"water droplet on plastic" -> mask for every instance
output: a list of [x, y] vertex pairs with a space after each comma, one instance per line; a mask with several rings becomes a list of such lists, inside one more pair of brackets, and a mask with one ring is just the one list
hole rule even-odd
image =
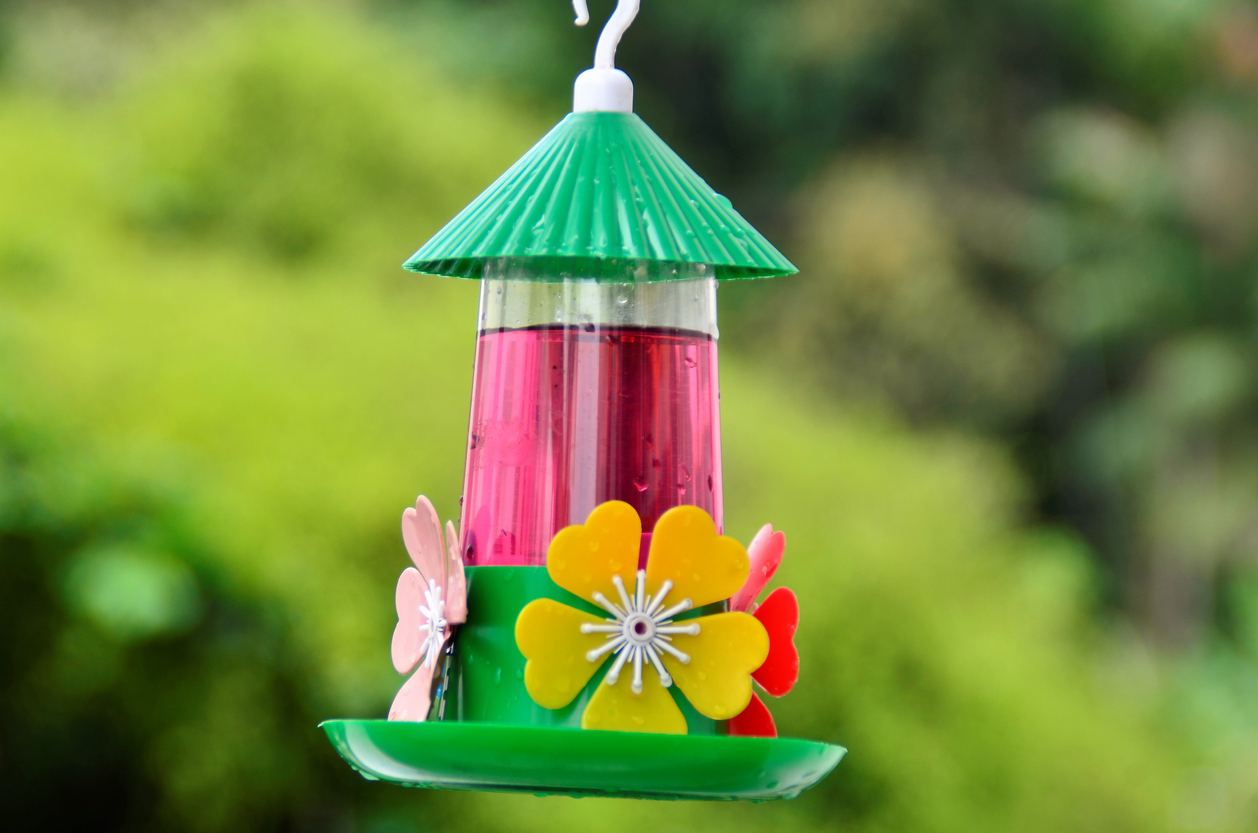
[[688, 482], [692, 479], [691, 477], [691, 473], [687, 465], [682, 464], [679, 469], [683, 482]]
[[645, 478], [639, 476], [632, 479], [632, 483], [639, 492], [644, 492], [648, 489], [648, 484]]
[[687, 368], [694, 368], [698, 365], [695, 359], [689, 356], [684, 358], [684, 363]]
[[713, 491], [714, 487], [714, 483], [712, 475], [708, 475], [707, 480], [707, 487], [709, 491]]

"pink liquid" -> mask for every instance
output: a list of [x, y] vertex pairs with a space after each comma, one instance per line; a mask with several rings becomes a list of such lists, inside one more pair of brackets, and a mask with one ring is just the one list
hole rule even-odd
[[553, 534], [567, 525], [583, 523], [594, 506], [611, 499], [626, 501], [640, 513], [646, 534], [665, 510], [681, 504], [697, 505], [712, 515], [719, 530], [723, 524], [716, 342], [706, 333], [676, 329], [584, 326], [549, 326], [483, 331], [478, 338], [461, 526], [467, 565], [542, 565]]

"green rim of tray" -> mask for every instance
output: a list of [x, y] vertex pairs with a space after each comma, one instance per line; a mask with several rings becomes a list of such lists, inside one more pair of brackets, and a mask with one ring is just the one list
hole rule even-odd
[[760, 801], [794, 797], [821, 780], [836, 767], [847, 750], [837, 745], [794, 739], [650, 734], [480, 723], [432, 722], [421, 723], [378, 720], [332, 720], [319, 724], [339, 754], [364, 777], [413, 787], [579, 796]]

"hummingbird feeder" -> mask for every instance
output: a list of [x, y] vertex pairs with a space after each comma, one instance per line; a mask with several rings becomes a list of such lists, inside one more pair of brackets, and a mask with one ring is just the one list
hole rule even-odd
[[[717, 358], [716, 282], [793, 274], [797, 270], [632, 112], [632, 81], [613, 66], [616, 45], [638, 12], [639, 0], [622, 0], [598, 40], [594, 67], [577, 77], [573, 112], [405, 263], [407, 270], [482, 281], [461, 519], [442, 528], [436, 510], [424, 496], [402, 514], [403, 540], [412, 561], [397, 585], [392, 661], [405, 680], [385, 720], [330, 720], [321, 725], [338, 752], [365, 777], [419, 787], [618, 797], [762, 800], [794, 796], [826, 777], [846, 751], [837, 745], [778, 737], [772, 716], [755, 690], [781, 697], [798, 679], [799, 659], [793, 640], [800, 614], [794, 593], [781, 587], [757, 601], [784, 554], [785, 536], [767, 524], [747, 547], [724, 533]], [[589, 21], [584, 0], [574, 0], [579, 26]]]

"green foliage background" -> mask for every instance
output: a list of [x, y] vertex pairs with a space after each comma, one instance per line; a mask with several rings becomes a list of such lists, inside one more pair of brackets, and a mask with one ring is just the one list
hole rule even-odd
[[[1178, 101], [1237, 124], [1193, 140], [1247, 143], [1246, 99], [1212, 111], [1185, 32], [1248, 12], [1190, 3], [956, 2], [648, 3], [621, 59], [640, 80], [638, 110], [807, 269], [799, 279], [723, 290], [722, 399], [729, 532], [745, 540], [766, 520], [790, 535], [781, 581], [800, 593], [803, 679], [774, 709], [782, 733], [844, 743], [852, 752], [832, 778], [794, 802], [749, 806], [418, 793], [359, 780], [313, 728], [326, 716], [381, 716], [400, 682], [388, 662], [393, 583], [404, 564], [396, 514], [422, 491], [453, 516], [460, 491], [477, 286], [403, 274], [397, 264], [536, 140], [564, 111], [565, 90], [592, 37], [568, 32], [564, 3], [472, 4], [69, 4], [0, 6], [6, 66], [0, 101], [0, 805], [16, 829], [692, 830], [1033, 831], [1245, 830], [1257, 824], [1253, 700], [1258, 609], [1248, 568], [1252, 300], [1247, 196], [1225, 211], [1206, 198], [1200, 227], [1179, 206], [1151, 120]], [[1012, 42], [1056, 69], [1067, 106], [1044, 106], [1019, 129], [988, 123], [981, 91]], [[1165, 644], [1131, 550], [1160, 552], [1179, 541], [1182, 582], [1211, 587], [1206, 613], [1169, 614], [1168, 633], [1194, 636]], [[1100, 523], [1065, 498], [1120, 481], [1136, 518], [1106, 509]], [[1103, 395], [1071, 393], [1099, 342], [1120, 366]], [[1224, 472], [1204, 482], [1192, 450], [1209, 441]], [[1218, 297], [1195, 307], [1183, 299], [1205, 287]], [[964, 110], [935, 122], [933, 100]]]

